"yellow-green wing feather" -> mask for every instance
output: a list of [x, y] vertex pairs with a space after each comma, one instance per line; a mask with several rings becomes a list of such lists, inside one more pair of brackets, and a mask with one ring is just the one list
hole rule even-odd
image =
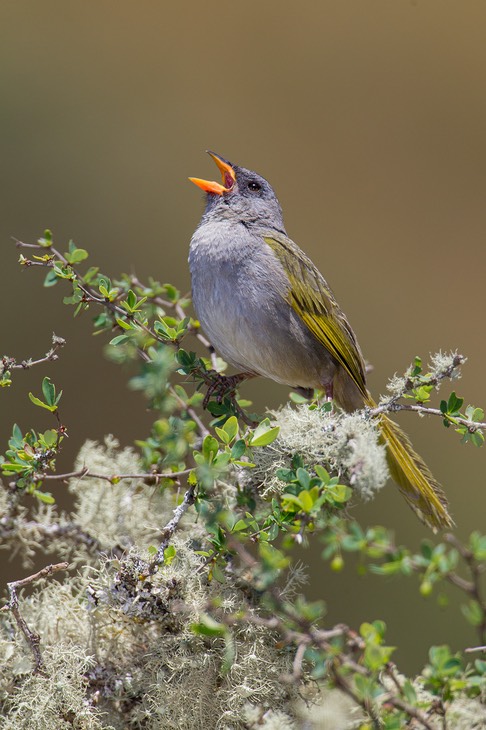
[[[288, 299], [289, 303], [318, 341], [324, 345], [335, 360], [349, 375], [363, 396], [363, 403], [372, 408], [376, 406], [366, 386], [364, 361], [352, 330], [326, 282], [309, 258], [286, 236], [274, 232], [264, 236], [265, 242], [269, 245], [281, 261], [288, 276], [290, 284]], [[447, 500], [441, 487], [419, 455], [415, 452], [406, 434], [384, 414], [377, 419], [382, 441], [386, 447], [387, 459], [391, 474], [410, 507], [415, 511], [419, 518], [435, 531], [440, 528], [449, 527], [454, 524], [447, 508]]]
[[289, 239], [282, 234], [264, 235], [264, 240], [273, 250], [284, 266], [291, 286], [288, 295], [289, 303], [315, 337], [329, 352], [332, 356], [347, 372], [365, 398], [368, 394], [366, 387], [364, 362], [353, 332], [325, 280], [309, 258]]

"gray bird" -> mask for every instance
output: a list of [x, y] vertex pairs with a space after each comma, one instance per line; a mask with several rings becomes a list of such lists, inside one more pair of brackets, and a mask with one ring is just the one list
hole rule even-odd
[[[304, 252], [287, 236], [280, 205], [270, 184], [258, 174], [230, 163], [215, 153], [209, 152], [222, 174], [222, 184], [197, 178], [189, 179], [207, 193], [205, 211], [190, 243], [189, 264], [191, 273], [193, 302], [198, 319], [213, 345], [225, 360], [240, 371], [234, 383], [259, 375], [298, 389], [321, 389], [348, 413], [368, 405], [371, 409], [376, 406], [367, 388], [364, 361], [354, 333], [325, 279]], [[399, 426], [383, 414], [376, 418], [381, 440], [385, 445], [390, 472], [408, 503], [421, 519], [434, 530], [453, 525], [442, 489]]]

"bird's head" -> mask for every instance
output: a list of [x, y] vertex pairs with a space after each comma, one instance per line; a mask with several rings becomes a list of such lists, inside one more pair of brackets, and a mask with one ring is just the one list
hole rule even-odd
[[279, 203], [271, 186], [265, 179], [256, 173], [231, 163], [215, 153], [208, 151], [222, 174], [222, 183], [192, 177], [188, 179], [207, 193], [205, 217], [227, 220], [233, 218], [248, 225], [255, 225], [284, 230], [282, 212]]

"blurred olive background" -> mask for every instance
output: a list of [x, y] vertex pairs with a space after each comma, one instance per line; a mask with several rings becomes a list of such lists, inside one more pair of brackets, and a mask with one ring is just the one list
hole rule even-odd
[[[68, 471], [83, 440], [113, 432], [124, 446], [145, 435], [154, 417], [139, 396], [126, 389], [127, 374], [101, 357], [103, 340], [92, 336], [90, 314], [73, 321], [71, 309], [62, 305], [63, 288], [42, 289], [43, 270], [20, 270], [11, 236], [32, 242], [49, 226], [63, 251], [70, 237], [90, 252], [90, 262], [113, 276], [133, 269], [142, 280], [152, 275], [188, 291], [187, 249], [204, 204], [200, 192], [186, 181], [189, 175], [214, 178], [215, 168], [203, 152], [208, 148], [269, 178], [280, 198], [289, 234], [310, 254], [333, 287], [358, 336], [366, 358], [374, 365], [369, 384], [377, 396], [395, 371], [403, 371], [415, 355], [457, 348], [470, 358], [457, 389], [467, 402], [485, 406], [484, 374], [486, 119], [486, 6], [481, 2], [375, 0], [219, 3], [188, 2], [30, 0], [0, 3], [0, 102], [2, 321], [0, 352], [20, 358], [40, 356], [48, 349], [52, 330], [68, 340], [59, 362], [15, 375], [13, 387], [1, 393], [0, 434], [3, 451], [14, 420], [24, 429], [50, 427], [49, 414], [29, 404], [27, 391], [39, 392], [42, 378], [47, 373], [64, 392], [61, 414], [70, 434], [58, 466]], [[396, 659], [409, 671], [420, 668], [430, 643], [448, 643], [455, 649], [476, 643], [475, 636], [460, 617], [456, 596], [444, 611], [419, 596], [415, 580], [359, 577], [351, 568], [336, 576], [321, 565], [317, 540], [301, 556], [311, 567], [310, 596], [328, 601], [328, 622], [344, 621], [354, 625], [379, 617], [388, 622], [388, 641], [401, 647]], [[460, 445], [458, 437], [433, 420], [403, 415], [400, 420], [448, 492], [460, 537], [484, 526], [484, 451]], [[372, 504], [355, 506], [355, 515], [366, 524], [382, 523], [395, 528], [397, 539], [415, 548], [422, 537], [430, 537], [390, 484]], [[256, 380], [242, 389], [261, 411], [287, 400], [287, 388]], [[8, 576], [22, 577], [22, 570], [0, 553]], [[54, 485], [53, 492], [62, 503], [65, 486]]]

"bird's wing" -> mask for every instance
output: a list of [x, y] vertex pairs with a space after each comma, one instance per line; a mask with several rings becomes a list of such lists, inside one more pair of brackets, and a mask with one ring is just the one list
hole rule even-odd
[[281, 262], [289, 277], [290, 287], [288, 294], [288, 302], [319, 342], [324, 345], [336, 361], [342, 366], [365, 397], [367, 396], [364, 361], [354, 334], [344, 314], [339, 307], [332, 292], [323, 277], [313, 263], [295, 243], [284, 235], [273, 231], [263, 236], [265, 242], [270, 246]]

